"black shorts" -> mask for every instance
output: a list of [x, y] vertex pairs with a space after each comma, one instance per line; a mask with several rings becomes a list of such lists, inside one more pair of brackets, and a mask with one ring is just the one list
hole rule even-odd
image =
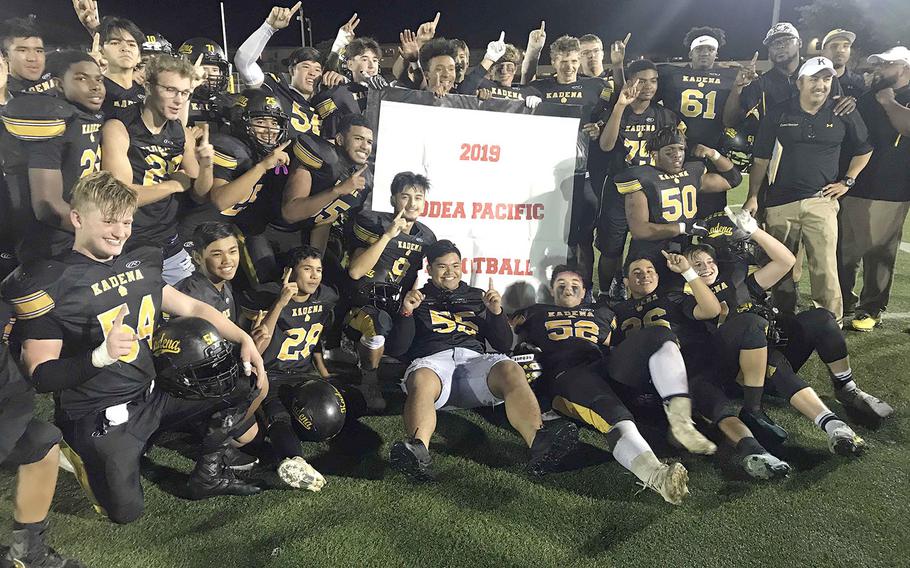
[[546, 389], [552, 403], [552, 408], [564, 415], [580, 420], [604, 433], [608, 433], [615, 424], [623, 420], [632, 420], [632, 415], [612, 389], [608, 380], [606, 365], [601, 360], [571, 368], [560, 373], [555, 377], [547, 379]]
[[19, 466], [35, 463], [43, 459], [54, 446], [62, 440], [62, 434], [56, 426], [38, 418], [31, 418], [27, 423], [25, 429], [21, 434], [13, 447], [2, 462], [6, 466]]
[[724, 378], [735, 379], [740, 371], [739, 355], [741, 350], [749, 350], [767, 348], [767, 334], [768, 322], [759, 315], [747, 312], [731, 314], [725, 322], [712, 333], [713, 356], [720, 372]]
[[649, 367], [649, 359], [667, 342], [677, 343], [676, 336], [670, 329], [662, 326], [649, 326], [628, 332], [622, 342], [611, 349], [608, 361], [608, 371], [611, 378], [615, 381], [633, 389], [644, 390], [650, 390], [651, 377]]
[[281, 230], [269, 224], [262, 233], [254, 235], [246, 235], [243, 239], [241, 254], [241, 261], [244, 272], [252, 287], [263, 283], [280, 281], [284, 267], [287, 263], [287, 253], [292, 249], [301, 246], [303, 241], [300, 230], [288, 231]]

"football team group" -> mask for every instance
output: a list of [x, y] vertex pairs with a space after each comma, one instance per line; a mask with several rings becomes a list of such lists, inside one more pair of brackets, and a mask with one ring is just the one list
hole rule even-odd
[[[770, 69], [757, 73], [759, 51], [745, 64], [720, 64], [724, 30], [698, 26], [681, 37], [690, 61], [680, 65], [625, 58], [631, 35], [606, 46], [596, 35], [561, 36], [547, 46], [554, 75], [537, 72], [546, 43], [545, 21], [530, 33], [524, 50], [498, 37], [473, 69], [465, 41], [439, 37], [440, 15], [402, 34], [389, 77], [381, 73], [382, 50], [374, 39], [356, 36], [357, 14], [341, 27], [329, 51], [298, 47], [270, 74], [259, 66], [270, 37], [289, 26], [301, 7], [275, 7], [235, 52], [232, 66], [216, 41], [195, 37], [178, 46], [122, 17], [99, 15], [97, 1], [74, 0], [75, 15], [89, 33], [91, 50], [48, 50], [35, 19], [9, 19], [0, 31], [1, 277], [0, 462], [18, 469], [12, 540], [3, 565], [30, 567], [82, 566], [50, 549], [44, 537], [60, 466], [73, 471], [98, 512], [117, 524], [136, 521], [144, 510], [140, 462], [161, 431], [187, 433], [198, 451], [185, 494], [193, 499], [262, 492], [249, 475], [237, 475], [260, 461], [289, 486], [319, 492], [327, 480], [304, 459], [307, 441], [323, 441], [341, 429], [350, 397], [358, 397], [365, 413], [383, 414], [393, 389], [403, 390], [402, 437], [389, 446], [391, 468], [417, 483], [436, 480], [430, 450], [439, 410], [504, 406], [506, 419], [528, 447], [527, 475], [555, 472], [577, 443], [579, 423], [602, 433], [615, 461], [669, 503], [680, 504], [688, 494], [688, 474], [683, 464], [658, 458], [636, 423], [662, 430], [679, 450], [710, 457], [722, 441], [744, 476], [763, 481], [791, 475], [791, 466], [774, 454], [789, 434], [762, 410], [765, 394], [781, 399], [825, 433], [830, 451], [846, 460], [862, 455], [866, 445], [847, 421], [882, 421], [894, 409], [859, 387], [842, 329], [875, 332], [888, 302], [903, 222], [910, 207], [910, 50], [899, 46], [868, 57], [855, 72], [850, 62], [854, 32], [834, 29], [819, 42], [821, 54], [802, 57], [799, 31], [789, 23], [776, 23], [763, 38]], [[566, 262], [536, 275], [549, 285], [542, 303], [511, 306], [486, 274], [479, 289], [462, 280], [470, 259], [421, 220], [432, 189], [425, 172], [399, 171], [390, 183], [390, 213], [372, 211], [374, 128], [367, 105], [372, 90], [425, 90], [424, 103], [444, 105], [460, 97], [512, 100], [512, 111], [546, 115], [562, 104], [582, 107]], [[827, 367], [837, 414], [798, 373], [814, 352]], [[35, 417], [36, 393], [53, 393], [54, 423]], [[340, 384], [330, 374], [346, 356], [357, 364], [353, 384]], [[741, 183], [749, 170], [748, 199], [733, 212], [725, 193]], [[798, 309], [798, 287], [805, 259], [813, 306]], [[853, 292], [862, 262], [861, 293]]]

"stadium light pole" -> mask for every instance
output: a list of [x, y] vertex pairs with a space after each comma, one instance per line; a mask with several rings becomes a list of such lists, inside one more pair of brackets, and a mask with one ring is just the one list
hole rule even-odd
[[781, 0], [773, 0], [772, 16], [771, 27], [772, 27], [778, 23], [780, 15]]

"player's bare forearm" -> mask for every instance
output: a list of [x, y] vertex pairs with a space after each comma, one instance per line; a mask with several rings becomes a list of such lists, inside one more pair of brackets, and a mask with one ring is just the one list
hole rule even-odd
[[366, 273], [374, 268], [391, 239], [386, 234], [382, 234], [379, 239], [369, 247], [365, 249], [358, 249], [353, 255], [349, 265], [348, 272], [349, 276], [355, 280], [361, 279]]
[[751, 238], [766, 254], [771, 261], [756, 270], [753, 276], [757, 284], [762, 288], [767, 290], [779, 282], [792, 268], [797, 260], [791, 251], [782, 243], [762, 229], [758, 229], [752, 234]]
[[715, 295], [701, 278], [696, 278], [689, 282], [690, 287], [697, 303], [693, 313], [697, 320], [708, 320], [717, 317], [721, 312], [721, 307], [720, 303]]
[[281, 210], [283, 219], [289, 223], [297, 223], [316, 216], [322, 210], [337, 199], [343, 195], [334, 188], [314, 195], [293, 198], [282, 204]]
[[723, 122], [725, 127], [733, 128], [739, 125], [745, 114], [742, 110], [740, 101], [742, 89], [734, 86], [730, 91], [723, 110]]
[[621, 120], [625, 107], [618, 105], [614, 105], [612, 112], [601, 133], [599, 140], [600, 149], [606, 152], [612, 151], [618, 141]]
[[869, 153], [854, 156], [851, 160], [847, 169], [846, 176], [856, 179], [859, 175], [868, 164], [871, 158], [872, 152], [867, 152]]
[[521, 84], [526, 85], [535, 79], [537, 71], [540, 53], [529, 50], [526, 52], [522, 62], [521, 75]]
[[770, 162], [768, 159], [753, 158], [753, 161], [749, 177], [749, 187], [748, 198], [757, 198], [762, 183], [767, 173]]
[[56, 226], [70, 231], [74, 231], [70, 218], [70, 207], [63, 198], [63, 178], [62, 171], [29, 168], [29, 184], [32, 194], [32, 209], [35, 216], [38, 220], [49, 225]]
[[312, 356], [313, 364], [315, 368], [319, 374], [323, 379], [328, 379], [331, 375], [326, 366], [324, 360], [324, 355], [320, 352], [314, 352]]
[[266, 172], [259, 162], [246, 172], [234, 180], [229, 182], [218, 178], [213, 179], [213, 186], [209, 194], [209, 201], [220, 211], [227, 209], [250, 198], [255, 186]]

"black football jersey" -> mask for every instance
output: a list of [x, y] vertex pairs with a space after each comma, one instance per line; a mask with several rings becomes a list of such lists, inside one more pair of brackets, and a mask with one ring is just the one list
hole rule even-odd
[[198, 97], [194, 95], [190, 100], [190, 107], [188, 119], [188, 124], [192, 126], [198, 123], [208, 123], [210, 126], [210, 132], [227, 132], [229, 128], [230, 116], [230, 110], [234, 103], [235, 97], [227, 93], [216, 93], [211, 96], [206, 98]]
[[284, 112], [289, 118], [289, 129], [292, 136], [303, 134], [312, 134], [317, 136], [321, 134], [321, 120], [315, 108], [303, 94], [294, 88], [283, 78], [271, 73], [267, 73], [262, 84], [262, 88], [271, 92], [277, 97]]
[[[630, 105], [625, 108], [621, 119], [619, 133], [616, 144], [611, 152], [610, 168], [612, 173], [616, 174], [629, 167], [644, 165], [653, 165], [647, 146], [646, 140], [652, 133], [665, 126], [674, 126], [684, 132], [687, 125], [679, 119], [675, 112], [653, 101], [642, 114], [636, 114]], [[603, 111], [602, 118], [606, 121], [612, 112], [612, 108]]]
[[123, 325], [129, 327], [139, 338], [134, 349], [81, 385], [58, 393], [57, 402], [64, 415], [72, 419], [135, 399], [145, 391], [156, 375], [150, 346], [160, 312], [163, 285], [161, 248], [143, 246], [122, 254], [109, 262], [100, 262], [74, 251], [55, 259], [22, 266], [3, 282], [3, 295], [13, 306], [16, 316], [15, 337], [20, 340], [33, 339], [62, 339], [61, 358], [82, 355], [100, 345], [112, 327], [119, 311], [125, 306], [127, 310]]
[[[423, 265], [425, 247], [436, 242], [435, 234], [425, 225], [416, 220], [408, 234], [401, 233], [387, 244], [375, 266], [357, 281], [358, 285], [365, 283], [379, 282], [399, 284], [406, 290], [412, 285]], [[395, 215], [389, 212], [361, 211], [350, 225], [350, 234], [346, 240], [349, 252], [367, 248], [378, 241], [392, 223]]]
[[[311, 195], [321, 193], [348, 179], [353, 173], [363, 167], [354, 163], [341, 151], [332, 144], [311, 134], [299, 136], [293, 145], [293, 153], [300, 166], [305, 168], [310, 172], [312, 180]], [[371, 166], [362, 173], [366, 180], [366, 186], [362, 189], [335, 199], [312, 218], [303, 222], [304, 227], [327, 225], [344, 226], [350, 218], [362, 209], [372, 190], [373, 182], [373, 170]]]
[[321, 135], [328, 139], [333, 139], [338, 132], [338, 128], [343, 117], [350, 114], [362, 114], [366, 108], [369, 89], [366, 85], [355, 83], [348, 83], [324, 90], [313, 97], [312, 101], [321, 121]]
[[[493, 332], [487, 320], [487, 314], [483, 300], [484, 291], [461, 282], [458, 288], [452, 291], [440, 289], [430, 281], [420, 289], [425, 298], [412, 315], [415, 330], [413, 340], [407, 353], [410, 359], [427, 356], [455, 348], [464, 348], [480, 353], [485, 353], [485, 340], [489, 338], [492, 343], [503, 343], [487, 336]], [[511, 343], [511, 330], [506, 321], [505, 326], [508, 330]]]
[[[8, 302], [0, 300], [0, 404], [4, 404], [7, 397], [14, 394], [22, 392], [30, 388], [25, 381], [21, 371], [10, 351], [8, 342], [15, 320], [12, 307]], [[0, 449], [2, 449], [2, 442], [0, 442]]]
[[[753, 274], [748, 273], [747, 267], [722, 266], [714, 283], [708, 287], [714, 293], [721, 305], [721, 314], [716, 318], [706, 321], [710, 330], [720, 325], [732, 314], [750, 311], [755, 304], [765, 304], [767, 293], [756, 281]], [[690, 291], [687, 284], [686, 291]]]
[[664, 106], [676, 112], [686, 124], [687, 141], [690, 147], [700, 143], [714, 149], [720, 139], [723, 129], [723, 110], [728, 96], [733, 86], [738, 70], [734, 68], [724, 68], [716, 66], [708, 70], [693, 70], [690, 66], [660, 65], [659, 70], [659, 87], [656, 99], [663, 101]]
[[278, 378], [283, 374], [297, 375], [306, 371], [312, 366], [312, 355], [326, 327], [329, 327], [333, 309], [340, 298], [334, 289], [323, 284], [304, 302], [298, 302], [293, 299], [282, 309], [270, 342], [263, 356], [266, 369], [271, 379]]
[[614, 306], [618, 331], [614, 344], [621, 342], [626, 334], [642, 327], [663, 326], [673, 330], [683, 350], [702, 347], [709, 338], [707, 330], [702, 322], [695, 319], [694, 312], [697, 303], [694, 297], [681, 292], [672, 291], [666, 293], [656, 292], [639, 299], [630, 299], [619, 303]]
[[[133, 174], [132, 184], [150, 186], [167, 181], [170, 175], [177, 171], [182, 161], [185, 143], [185, 131], [178, 120], [169, 121], [158, 134], [151, 133], [142, 120], [141, 115], [142, 105], [132, 105], [123, 111], [119, 118], [126, 128], [130, 137], [130, 145], [128, 155]], [[137, 240], [141, 239], [161, 245], [176, 234], [178, 205], [178, 199], [174, 194], [166, 198], [138, 208], [134, 216], [132, 239]]]
[[607, 306], [590, 303], [583, 303], [573, 309], [547, 304], [537, 304], [524, 310], [525, 321], [518, 327], [517, 331], [522, 340], [539, 347], [542, 351], [542, 362], [545, 372], [552, 376], [573, 367], [602, 359], [607, 354], [612, 331], [616, 325], [615, 315]]
[[566, 105], [583, 106], [581, 123], [593, 122], [594, 118], [594, 112], [599, 105], [612, 99], [614, 92], [614, 85], [611, 79], [583, 77], [579, 77], [575, 82], [567, 84], [559, 84], [554, 76], [533, 81], [528, 85], [540, 93], [544, 102]]
[[25, 260], [39, 256], [49, 257], [68, 250], [73, 242], [73, 234], [57, 227], [38, 222], [33, 212], [28, 176], [28, 169], [59, 170], [62, 174], [64, 200], [69, 202], [73, 186], [78, 180], [100, 169], [101, 114], [89, 112], [70, 103], [65, 99], [48, 95], [23, 94], [8, 103], [2, 118], [5, 129], [0, 135], [0, 149], [15, 216], [15, 224], [20, 237], [28, 236], [28, 246], [23, 249]]
[[35, 81], [14, 77], [11, 73], [8, 77], [7, 82], [7, 89], [10, 96], [15, 97], [21, 94], [31, 93], [31, 94], [48, 92], [56, 87], [56, 82], [51, 78], [50, 73], [45, 73], [42, 77]]
[[105, 97], [101, 110], [106, 119], [119, 118], [124, 110], [138, 103], [144, 102], [146, 95], [145, 89], [141, 84], [134, 83], [130, 88], [126, 89], [108, 77], [103, 78], [106, 91]]
[[197, 269], [191, 275], [177, 283], [174, 287], [179, 291], [195, 299], [212, 306], [233, 322], [237, 324], [239, 317], [239, 311], [236, 307], [230, 282], [224, 282], [220, 292], [202, 270]]
[[701, 187], [701, 180], [706, 170], [704, 162], [685, 162], [682, 170], [675, 174], [670, 174], [649, 165], [636, 166], [626, 170], [616, 176], [615, 181], [618, 192], [622, 195], [627, 195], [641, 190], [646, 195], [649, 209], [649, 219], [651, 223], [664, 224], [684, 222], [697, 217], [697, 195]]

